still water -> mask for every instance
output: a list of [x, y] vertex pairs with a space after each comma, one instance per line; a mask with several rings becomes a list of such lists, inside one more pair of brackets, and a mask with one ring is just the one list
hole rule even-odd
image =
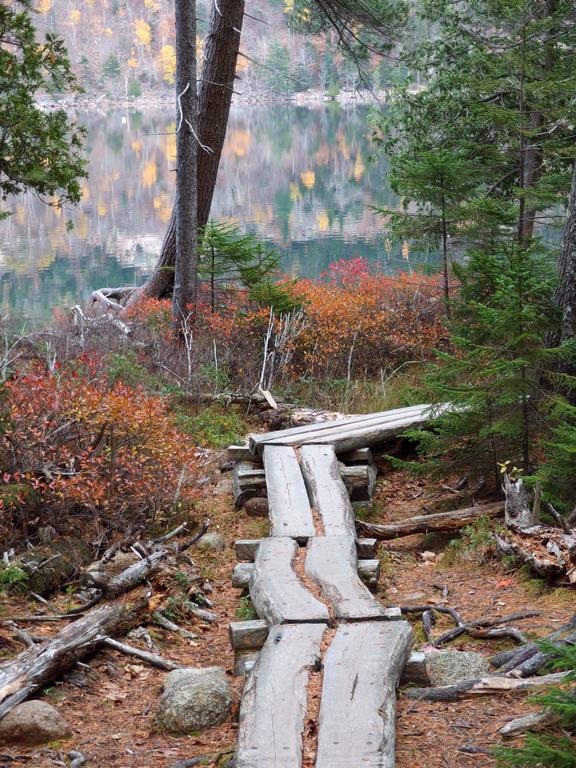
[[[410, 264], [408, 244], [391, 243], [383, 230], [383, 220], [370, 206], [397, 207], [397, 202], [386, 184], [386, 159], [372, 159], [367, 109], [326, 104], [313, 108], [290, 106], [235, 106], [231, 117], [212, 210], [214, 219], [235, 222], [270, 243], [280, 253], [282, 270], [289, 275], [317, 276], [338, 258], [363, 256], [383, 271], [392, 271]], [[154, 266], [171, 210], [174, 183], [175, 125], [169, 114], [116, 111], [105, 114], [81, 114], [76, 117], [87, 129], [86, 151], [91, 162], [80, 205], [61, 212], [30, 194], [9, 202], [14, 215], [0, 224], [0, 308], [4, 316], [23, 317], [32, 323], [48, 319], [56, 306], [69, 307], [86, 299], [94, 288], [139, 284]], [[67, 222], [75, 224], [69, 232]]]

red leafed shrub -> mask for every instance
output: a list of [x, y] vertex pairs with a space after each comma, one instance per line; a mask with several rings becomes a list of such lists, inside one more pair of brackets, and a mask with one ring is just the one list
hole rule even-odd
[[121, 517], [128, 520], [149, 518], [172, 507], [179, 489], [179, 504], [186, 504], [193, 499], [194, 493], [183, 480], [183, 473], [193, 474], [195, 465], [194, 450], [187, 436], [175, 429], [165, 400], [138, 387], [130, 387], [118, 381], [112, 385], [104, 378], [93, 378], [101, 362], [84, 357], [52, 373], [37, 361], [19, 372], [5, 385], [4, 474], [4, 483], [19, 483], [34, 490], [41, 499], [44, 525], [49, 515], [55, 521], [64, 514], [90, 512], [113, 525]]

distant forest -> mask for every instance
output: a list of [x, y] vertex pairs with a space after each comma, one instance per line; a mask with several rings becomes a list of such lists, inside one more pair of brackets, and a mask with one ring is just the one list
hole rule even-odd
[[[166, 0], [38, 0], [36, 21], [39, 31], [55, 32], [64, 39], [81, 86], [87, 91], [115, 97], [138, 97], [151, 91], [173, 91], [175, 69], [175, 39], [173, 3]], [[250, 6], [250, 16], [244, 20], [242, 51], [238, 67], [238, 91], [248, 97], [267, 94], [287, 94], [314, 89], [334, 95], [341, 91], [368, 87], [377, 90], [385, 87], [399, 75], [398, 67], [375, 54], [362, 64], [362, 77], [356, 63], [337, 51], [337, 36], [334, 31], [313, 35], [292, 31], [290, 22], [295, 11], [294, 0], [255, 0]], [[201, 61], [208, 11], [205, 2], [199, 2], [199, 31], [197, 49]]]

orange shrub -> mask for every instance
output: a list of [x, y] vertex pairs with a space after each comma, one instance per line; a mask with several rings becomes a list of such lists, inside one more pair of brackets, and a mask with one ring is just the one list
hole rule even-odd
[[[4, 474], [4, 483], [24, 483], [39, 493], [43, 504], [57, 517], [59, 513], [85, 510], [106, 515], [113, 524], [115, 516], [149, 517], [158, 511], [166, 511], [171, 507], [183, 468], [187, 467], [193, 472], [196, 462], [189, 438], [175, 429], [165, 399], [146, 393], [141, 387], [129, 387], [120, 382], [110, 385], [106, 379], [93, 378], [101, 362], [84, 356], [72, 364], [50, 373], [39, 361], [31, 364], [6, 383], [6, 427], [2, 438], [5, 446], [4, 464], [9, 469]], [[194, 492], [184, 483], [180, 499], [183, 504], [193, 499]]]

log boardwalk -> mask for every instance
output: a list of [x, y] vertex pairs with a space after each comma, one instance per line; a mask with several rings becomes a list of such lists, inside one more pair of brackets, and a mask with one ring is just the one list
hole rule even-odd
[[[430, 419], [430, 405], [410, 407], [250, 437], [249, 451], [264, 462], [263, 474], [244, 460], [236, 478], [266, 483], [271, 537], [237, 542], [236, 551], [240, 563], [234, 571], [234, 585], [248, 590], [259, 620], [231, 624], [231, 640], [236, 653], [236, 669], [246, 677], [240, 712], [236, 768], [301, 768], [304, 761], [319, 768], [394, 768], [396, 688], [413, 643], [412, 630], [397, 608], [385, 608], [363, 583], [376, 581], [379, 571], [374, 539], [357, 539], [351, 495], [358, 492], [358, 482], [346, 482], [348, 472], [338, 460], [349, 457], [352, 473], [364, 482], [360, 490], [370, 498], [376, 473], [369, 447]], [[320, 692], [319, 716], [312, 713], [311, 675], [318, 677], [314, 689]], [[307, 734], [306, 723], [313, 715], [318, 717], [317, 741]]]

